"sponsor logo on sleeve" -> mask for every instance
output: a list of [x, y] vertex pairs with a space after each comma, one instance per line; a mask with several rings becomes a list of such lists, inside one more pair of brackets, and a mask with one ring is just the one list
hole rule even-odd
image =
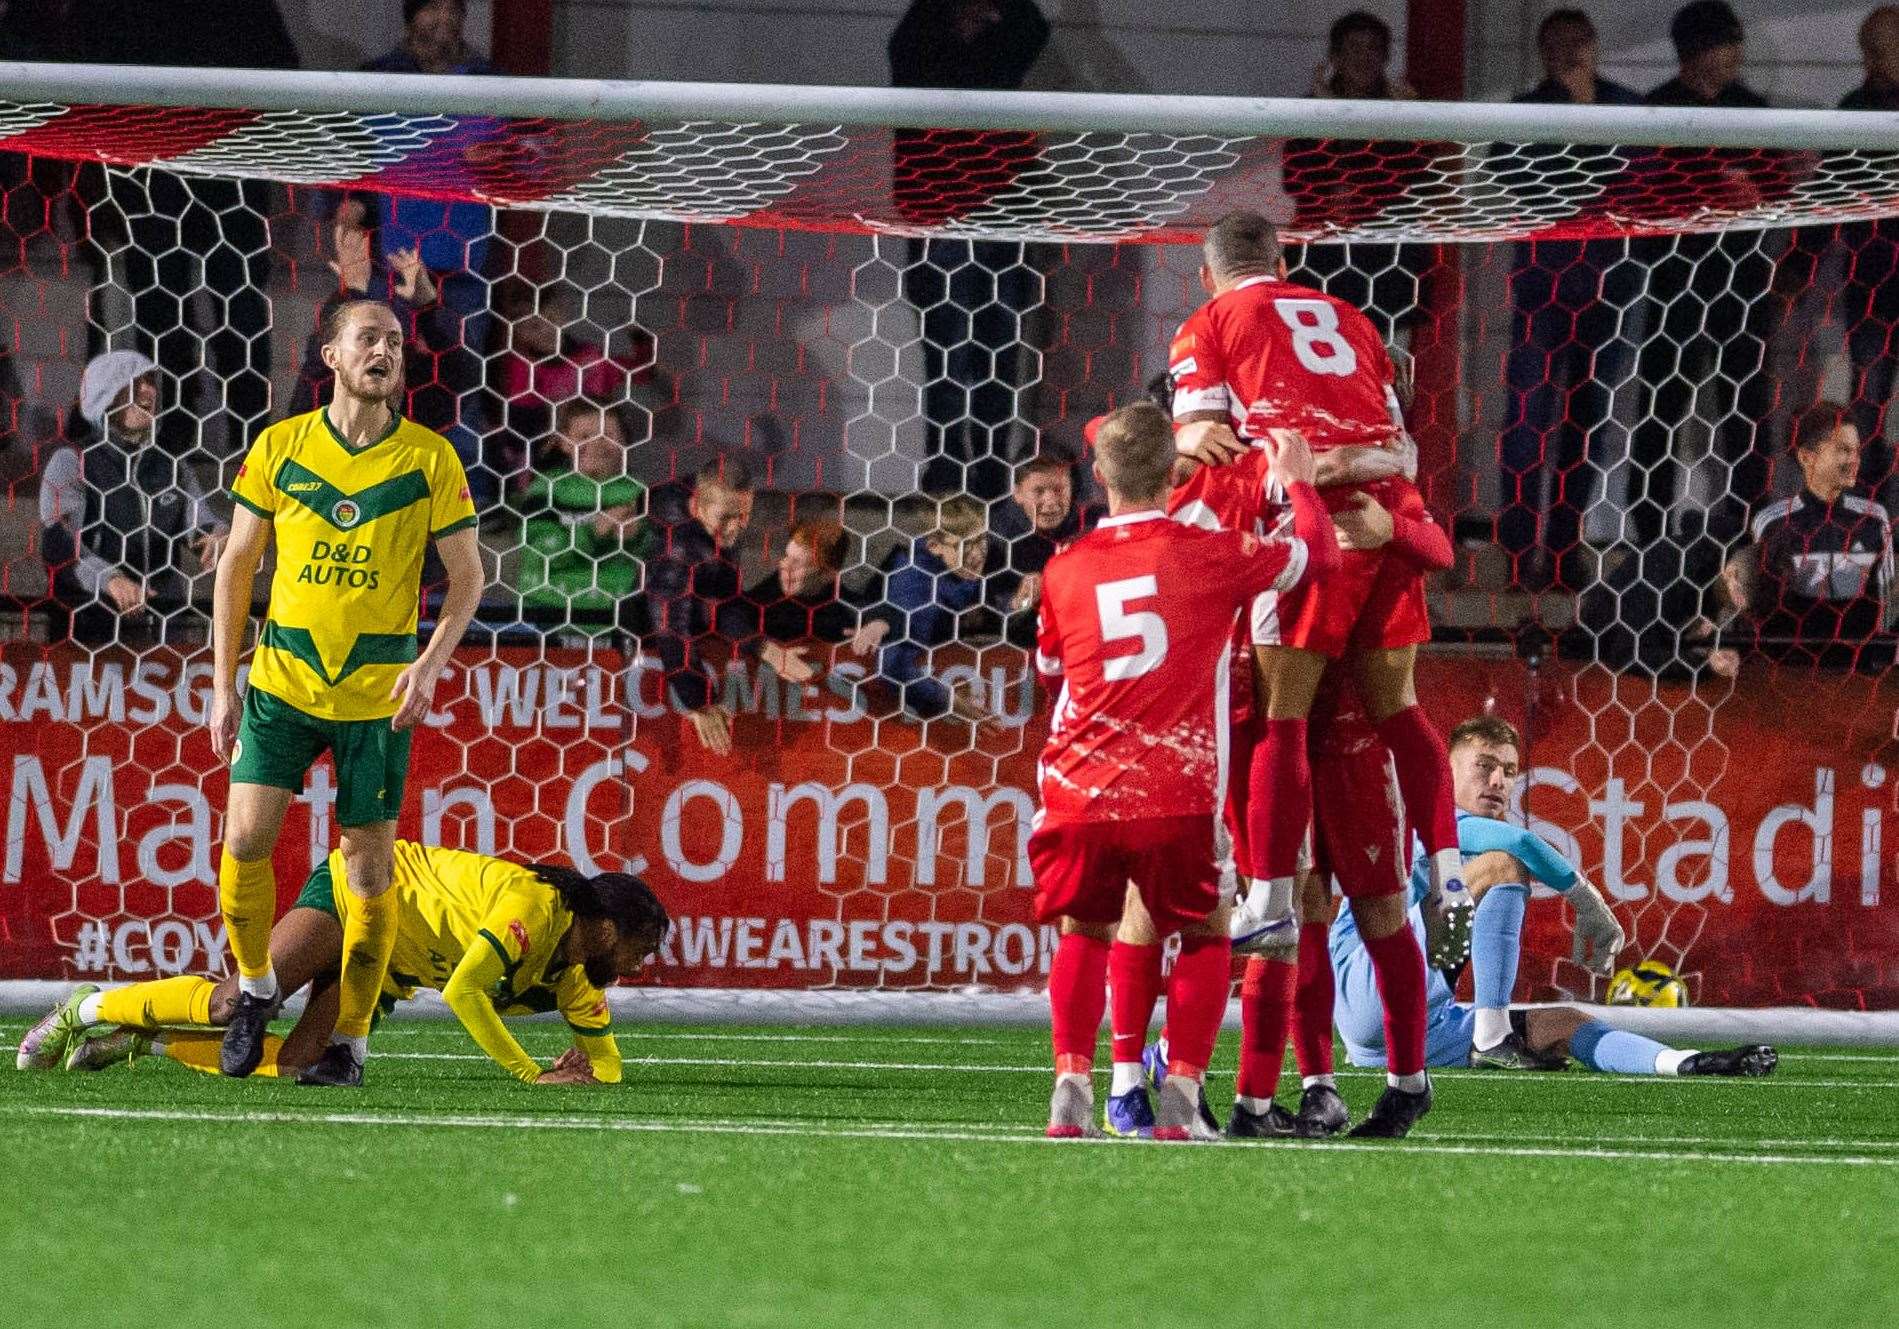
[[527, 929], [521, 920], [516, 919], [509, 922], [508, 927], [508, 932], [518, 947], [521, 955], [525, 957], [531, 949], [530, 937]]

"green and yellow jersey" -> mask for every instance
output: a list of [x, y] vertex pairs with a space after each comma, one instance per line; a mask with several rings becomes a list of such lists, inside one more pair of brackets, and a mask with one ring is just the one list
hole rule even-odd
[[[553, 887], [519, 864], [472, 852], [428, 847], [399, 838], [395, 844], [393, 889], [398, 901], [397, 937], [384, 980], [385, 997], [404, 1001], [420, 988], [437, 989], [479, 1046], [519, 1080], [531, 1081], [544, 1069], [526, 1053], [499, 1017], [558, 1009], [600, 1081], [613, 1084], [621, 1079], [621, 1062], [604, 993], [587, 979], [580, 965], [560, 964], [555, 958], [574, 917]], [[356, 898], [348, 892], [341, 850], [328, 856], [336, 913], [345, 923]]]
[[415, 659], [421, 567], [428, 540], [475, 525], [476, 515], [461, 462], [446, 438], [397, 414], [385, 436], [356, 450], [348, 446], [322, 409], [268, 426], [255, 440], [233, 483], [233, 498], [274, 525], [276, 560], [265, 624], [252, 665], [249, 683], [312, 716], [335, 721], [383, 720], [399, 709], [389, 695], [402, 668]]

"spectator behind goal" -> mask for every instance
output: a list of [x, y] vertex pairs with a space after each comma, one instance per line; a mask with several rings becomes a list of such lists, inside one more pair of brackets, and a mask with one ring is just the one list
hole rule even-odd
[[906, 712], [926, 720], [949, 712], [974, 724], [986, 718], [965, 691], [947, 686], [929, 674], [935, 648], [956, 641], [964, 631], [965, 615], [984, 606], [989, 540], [982, 503], [960, 494], [940, 501], [933, 531], [896, 550], [885, 560], [883, 601], [865, 612], [866, 623], [881, 623], [886, 639], [879, 662], [878, 676], [897, 690]]
[[[1595, 491], [1598, 470], [1591, 462], [1592, 445], [1610, 424], [1615, 385], [1623, 379], [1633, 351], [1624, 328], [1625, 312], [1641, 295], [1643, 269], [1626, 259], [1626, 243], [1619, 240], [1525, 240], [1515, 246], [1509, 281], [1513, 333], [1505, 371], [1508, 399], [1499, 446], [1504, 503], [1498, 519], [1498, 542], [1513, 558], [1513, 581], [1529, 590], [1582, 589], [1589, 581], [1583, 560], [1582, 519]], [[1580, 9], [1557, 9], [1544, 19], [1537, 33], [1545, 79], [1515, 99], [1517, 104], [1639, 105], [1642, 97], [1631, 89], [1599, 76], [1599, 39], [1590, 17]], [[1539, 189], [1552, 177], [1581, 178], [1582, 163], [1614, 151], [1598, 145], [1501, 145], [1498, 150], [1499, 178], [1526, 192]]]
[[[1899, 372], [1899, 219], [1889, 217], [1840, 225], [1837, 234], [1847, 257], [1841, 314], [1847, 330], [1846, 348], [1852, 369], [1852, 417], [1865, 447], [1861, 478], [1871, 497], [1891, 505], [1894, 491], [1893, 453], [1885, 438], [1884, 424]], [[1899, 5], [1881, 5], [1867, 16], [1858, 32], [1865, 79], [1839, 102], [1840, 110], [1899, 111]]]
[[[1391, 199], [1402, 197], [1428, 163], [1428, 153], [1413, 145], [1336, 139], [1328, 141], [1294, 140], [1286, 145], [1287, 190], [1297, 202], [1300, 222], [1349, 227], [1373, 222]], [[1371, 318], [1386, 342], [1396, 344], [1418, 316], [1419, 284], [1432, 259], [1428, 247], [1353, 242], [1347, 244], [1303, 245], [1288, 255], [1292, 280], [1318, 288], [1359, 308]], [[1415, 100], [1417, 94], [1403, 76], [1391, 73], [1392, 32], [1383, 19], [1362, 9], [1341, 14], [1329, 28], [1325, 58], [1317, 65], [1309, 95], [1318, 99]]]
[[[1004, 465], [1019, 426], [1017, 392], [1028, 373], [1028, 351], [1022, 342], [1023, 323], [1039, 302], [1041, 281], [1033, 266], [1035, 252], [1020, 242], [952, 237], [912, 238], [902, 278], [905, 299], [918, 313], [924, 368], [922, 399], [927, 455], [921, 486], [933, 494], [964, 492], [997, 497], [1008, 481]], [[1049, 41], [1049, 25], [1033, 0], [912, 0], [887, 45], [892, 87], [983, 90], [1017, 90]], [[934, 226], [973, 213], [1035, 164], [1040, 146], [1036, 133], [1012, 130], [950, 130], [897, 128], [892, 135], [892, 196], [900, 215], [918, 226]]]
[[[593, 636], [612, 627], [610, 610], [639, 591], [641, 564], [655, 540], [644, 520], [645, 487], [628, 474], [628, 448], [625, 428], [617, 413], [584, 400], [571, 400], [558, 408], [554, 430], [519, 503], [522, 516], [522, 555], [517, 584], [524, 607], [562, 610], [559, 618]], [[572, 624], [570, 614], [587, 610], [588, 623]]]
[[819, 670], [806, 660], [806, 649], [814, 643], [831, 647], [849, 641], [852, 654], [866, 656], [884, 639], [886, 624], [861, 625], [858, 611], [841, 595], [840, 576], [847, 559], [850, 540], [842, 525], [832, 520], [802, 521], [792, 529], [774, 571], [720, 610], [719, 634], [730, 642], [735, 656], [761, 659], [780, 676], [798, 684], [814, 678]]
[[72, 639], [88, 646], [124, 639], [121, 624], [143, 619], [160, 599], [175, 613], [189, 599], [191, 578], [212, 568], [229, 527], [211, 509], [208, 493], [188, 466], [154, 442], [160, 406], [156, 365], [135, 351], [114, 351], [92, 358], [81, 377], [80, 413], [94, 432], [93, 442], [58, 447], [48, 459], [39, 490], [40, 547], [53, 599], [71, 613]]
[[993, 503], [991, 532], [997, 547], [991, 551], [999, 563], [993, 584], [998, 603], [1009, 612], [1005, 636], [1015, 645], [1032, 650], [1035, 634], [1035, 611], [1040, 602], [1042, 574], [1049, 560], [1066, 544], [1094, 527], [1102, 512], [1076, 504], [1074, 462], [1067, 454], [1052, 449], [1041, 452], [1017, 466], [1010, 501]]
[[1764, 639], [1794, 637], [1813, 644], [1861, 645], [1886, 625], [1894, 562], [1890, 514], [1881, 504], [1850, 492], [1858, 482], [1861, 440], [1847, 405], [1823, 400], [1802, 413], [1794, 426], [1794, 454], [1804, 478], [1800, 494], [1763, 507], [1750, 528], [1760, 556], [1759, 628]]
[[[498, 457], [486, 457], [483, 442], [487, 426], [482, 403], [480, 357], [486, 353], [491, 321], [487, 277], [493, 246], [495, 212], [484, 203], [378, 194], [381, 242], [392, 263], [395, 251], [416, 251], [427, 268], [439, 273], [439, 299], [455, 326], [450, 342], [459, 352], [444, 358], [435, 369], [453, 388], [456, 411], [449, 425], [440, 428], [464, 463], [478, 509], [486, 509], [499, 494]], [[403, 0], [404, 37], [396, 47], [362, 66], [364, 72], [482, 76], [498, 73], [488, 59], [465, 40], [466, 0]], [[443, 183], [479, 195], [490, 183], [483, 171], [507, 155], [502, 121], [465, 115], [432, 139], [433, 162], [454, 161]]]
[[717, 756], [730, 755], [730, 717], [714, 696], [718, 616], [742, 596], [736, 544], [751, 521], [755, 493], [751, 471], [741, 460], [716, 458], [697, 471], [689, 487], [674, 481], [656, 488], [648, 498], [655, 541], [643, 598], [626, 602], [643, 647], [659, 659], [669, 701], [685, 714], [701, 744]]

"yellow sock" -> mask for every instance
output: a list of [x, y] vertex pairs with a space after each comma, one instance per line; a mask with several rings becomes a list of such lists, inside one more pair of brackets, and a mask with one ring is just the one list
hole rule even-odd
[[[163, 1055], [193, 1070], [212, 1075], [219, 1074], [219, 1061], [222, 1042], [222, 1031], [167, 1031], [160, 1046]], [[266, 1035], [264, 1055], [253, 1076], [278, 1076], [278, 1058], [283, 1042], [281, 1035]]]
[[269, 938], [276, 911], [276, 886], [272, 862], [268, 858], [251, 862], [239, 862], [226, 849], [220, 855], [219, 876], [220, 903], [227, 930], [227, 940], [241, 976], [255, 980], [270, 974]]
[[373, 898], [350, 896], [344, 925], [343, 960], [339, 983], [339, 1005], [334, 1034], [348, 1038], [367, 1038], [396, 938], [398, 922], [397, 896], [393, 888]]
[[98, 1010], [99, 1023], [149, 1030], [179, 1025], [208, 1025], [210, 1021], [210, 1004], [215, 985], [210, 979], [196, 976], [181, 976], [111, 989], [101, 994]]

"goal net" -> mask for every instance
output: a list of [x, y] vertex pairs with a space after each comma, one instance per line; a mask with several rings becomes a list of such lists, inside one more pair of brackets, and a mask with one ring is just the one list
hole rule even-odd
[[[1033, 922], [1024, 850], [1047, 711], [1026, 656], [1038, 497], [1057, 540], [1099, 499], [1083, 459], [1085, 422], [1151, 391], [1175, 327], [1200, 303], [1198, 233], [1242, 205], [1281, 221], [1295, 276], [1366, 308], [1404, 365], [1425, 498], [1456, 538], [1457, 566], [1436, 581], [1419, 692], [1440, 727], [1489, 710], [1523, 729], [1525, 771], [1512, 808], [1600, 883], [1632, 938], [1622, 961], [1662, 960], [1704, 1006], [1899, 1007], [1889, 515], [1895, 496], [1887, 408], [1899, 359], [1899, 137], [1877, 117], [867, 92], [6, 67], [0, 74], [0, 420], [5, 432], [0, 730], [8, 751], [0, 978], [130, 978], [223, 964], [214, 875], [225, 779], [207, 743], [209, 577], [199, 563], [243, 448], [262, 424], [324, 400], [314, 335], [323, 310], [352, 292], [393, 300], [409, 334], [407, 413], [450, 437], [470, 468], [493, 587], [416, 746], [403, 834], [454, 845], [645, 872], [677, 918], [655, 988], [1026, 992], [1042, 984], [1055, 938]], [[669, 540], [752, 477], [728, 536], [741, 592], [683, 627], [658, 609]], [[1601, 998], [1602, 982], [1568, 961], [1566, 905], [1533, 901], [1520, 999]], [[905, 601], [892, 582], [972, 520], [994, 535], [976, 595]], [[334, 781], [323, 767], [293, 806], [276, 864], [285, 905], [333, 839]], [[1840, 421], [1862, 438], [1856, 471], [1840, 455]], [[711, 465], [725, 482], [693, 499], [693, 475]], [[859, 613], [887, 625], [881, 643], [855, 636]]]

